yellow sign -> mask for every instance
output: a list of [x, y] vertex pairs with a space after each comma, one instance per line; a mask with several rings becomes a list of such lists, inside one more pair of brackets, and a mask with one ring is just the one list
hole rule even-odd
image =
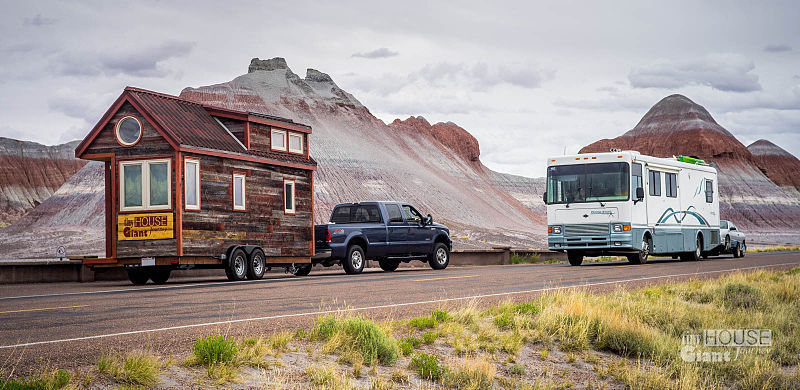
[[174, 237], [173, 232], [173, 213], [150, 213], [146, 214], [122, 214], [118, 215], [118, 241], [131, 240], [141, 240], [170, 239]]

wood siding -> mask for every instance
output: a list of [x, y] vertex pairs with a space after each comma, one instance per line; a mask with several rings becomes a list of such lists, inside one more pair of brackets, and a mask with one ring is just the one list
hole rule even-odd
[[246, 145], [245, 134], [245, 122], [238, 120], [228, 118], [220, 117], [215, 117], [222, 122], [229, 131], [244, 145]]
[[[308, 257], [312, 255], [310, 244], [313, 232], [312, 219], [312, 200], [311, 171], [191, 154], [186, 153], [183, 158], [200, 159], [201, 197], [201, 211], [184, 210], [183, 215], [183, 252], [185, 256], [209, 256], [222, 254], [230, 245], [241, 244], [259, 245], [263, 248], [267, 257]], [[246, 175], [245, 186], [245, 211], [234, 211], [232, 203], [232, 173], [242, 173]], [[296, 214], [287, 216], [284, 212], [283, 179], [295, 180]]]

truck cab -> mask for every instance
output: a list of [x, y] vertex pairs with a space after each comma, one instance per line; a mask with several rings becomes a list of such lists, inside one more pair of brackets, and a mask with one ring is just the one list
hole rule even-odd
[[584, 256], [623, 255], [632, 263], [645, 263], [651, 254], [680, 256], [682, 260], [697, 260], [719, 245], [719, 206], [717, 194], [716, 170], [698, 159], [680, 158], [669, 159], [646, 156], [634, 151], [613, 151], [608, 153], [591, 153], [548, 158], [546, 193], [542, 196], [547, 208], [549, 249], [567, 253], [571, 265], [581, 265]]
[[416, 260], [427, 262], [433, 269], [443, 269], [448, 265], [452, 242], [449, 236], [449, 230], [446, 226], [433, 222], [433, 217], [429, 214], [425, 215], [409, 203], [384, 201], [380, 202], [360, 202], [339, 204], [334, 207], [328, 224], [315, 226], [317, 256], [312, 259], [313, 263], [328, 266], [340, 264], [348, 274], [359, 274], [366, 265], [367, 260], [377, 260], [384, 271], [390, 272], [395, 270], [401, 262]]

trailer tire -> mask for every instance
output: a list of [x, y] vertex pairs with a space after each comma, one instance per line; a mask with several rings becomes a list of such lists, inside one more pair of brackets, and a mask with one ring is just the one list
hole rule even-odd
[[628, 261], [632, 264], [644, 264], [647, 262], [652, 246], [652, 240], [647, 236], [645, 236], [642, 241], [642, 249], [638, 253], [627, 256]]
[[399, 265], [399, 261], [385, 260], [380, 260], [379, 263], [381, 269], [386, 272], [391, 272], [395, 271], [398, 267]]
[[248, 259], [245, 253], [242, 249], [237, 249], [232, 252], [229, 260], [225, 270], [227, 278], [231, 281], [240, 281], [246, 279]]
[[145, 285], [150, 277], [148, 272], [140, 268], [134, 268], [127, 271], [129, 280], [135, 285]]
[[295, 276], [305, 276], [309, 275], [312, 269], [312, 264], [298, 264], [294, 263], [290, 268], [290, 272]]
[[583, 258], [584, 257], [582, 253], [575, 251], [567, 251], [567, 254], [568, 260], [571, 266], [579, 266], [582, 264]]
[[347, 274], [358, 274], [362, 272], [365, 266], [366, 260], [365, 256], [364, 251], [361, 246], [357, 245], [351, 245], [348, 249], [346, 258], [342, 260], [342, 266]]
[[171, 274], [171, 269], [157, 269], [150, 272], [150, 278], [154, 284], [165, 284], [169, 278]]
[[448, 266], [450, 258], [450, 253], [448, 247], [444, 244], [440, 242], [435, 244], [429, 258], [428, 262], [430, 267], [435, 270], [440, 270], [444, 269]]
[[266, 262], [264, 253], [261, 249], [255, 248], [250, 254], [247, 264], [247, 278], [251, 280], [257, 280], [262, 278], [265, 272], [266, 268]]

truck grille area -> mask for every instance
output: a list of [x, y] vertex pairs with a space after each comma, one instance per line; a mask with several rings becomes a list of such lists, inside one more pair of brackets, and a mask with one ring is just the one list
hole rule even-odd
[[598, 224], [566, 224], [564, 227], [564, 236], [575, 236], [598, 235], [605, 235], [609, 233], [609, 225], [604, 223]]

